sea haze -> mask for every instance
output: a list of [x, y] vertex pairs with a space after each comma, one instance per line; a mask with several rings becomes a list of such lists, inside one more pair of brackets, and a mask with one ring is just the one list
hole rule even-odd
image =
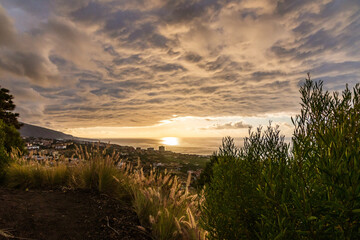
[[[179, 153], [193, 154], [204, 155], [211, 155], [213, 152], [218, 150], [222, 142], [222, 138], [216, 137], [210, 138], [178, 138], [178, 145], [174, 146], [164, 144], [162, 138], [154, 139], [127, 138], [105, 139], [100, 139], [100, 141], [105, 142], [109, 142], [113, 144], [117, 144], [123, 146], [129, 146], [145, 148], [154, 147], [152, 148], [158, 149], [159, 146], [165, 146], [166, 150], [168, 150]], [[235, 142], [238, 147], [241, 147], [243, 144], [243, 138], [235, 138]]]

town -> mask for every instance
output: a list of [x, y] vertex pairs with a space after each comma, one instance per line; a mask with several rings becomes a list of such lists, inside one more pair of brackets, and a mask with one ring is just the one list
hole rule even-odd
[[115, 144], [77, 139], [52, 139], [29, 137], [23, 137], [28, 153], [27, 157], [34, 159], [41, 163], [43, 161], [57, 162], [58, 161], [78, 162], [80, 161], [76, 153], [76, 148], [81, 147], [89, 149], [98, 147], [102, 150], [106, 149], [106, 154], [118, 153], [121, 160], [118, 164], [130, 163], [136, 166], [140, 160], [140, 162], [145, 171], [153, 168], [161, 171], [166, 169], [169, 172], [176, 175], [182, 179], [186, 179], [186, 178], [190, 172], [192, 177], [195, 181], [199, 177], [206, 164], [209, 160], [211, 156], [203, 156], [192, 154], [185, 154], [172, 152], [166, 150], [165, 146], [160, 146], [156, 149], [151, 147], [146, 149], [138, 147], [128, 146], [122, 146]]

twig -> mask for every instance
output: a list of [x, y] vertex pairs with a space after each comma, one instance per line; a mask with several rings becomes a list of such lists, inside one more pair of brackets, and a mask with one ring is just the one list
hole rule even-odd
[[107, 217], [106, 215], [107, 222], [107, 226], [111, 229], [116, 233], [119, 235], [121, 234], [116, 230], [110, 226], [109, 221], [108, 215]]
[[11, 234], [8, 230], [4, 229], [0, 229], [0, 236], [2, 236], [9, 239], [15, 239], [30, 240], [34, 240], [36, 239], [27, 238], [17, 237]]
[[14, 237], [10, 232], [5, 229], [0, 229], [0, 236], [2, 236], [6, 238], [13, 238]]
[[28, 240], [35, 240], [37, 239], [28, 238], [16, 237], [14, 236], [11, 238], [15, 239]]

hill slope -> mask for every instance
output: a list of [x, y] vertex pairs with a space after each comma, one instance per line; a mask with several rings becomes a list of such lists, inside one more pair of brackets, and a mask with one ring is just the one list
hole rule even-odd
[[57, 131], [41, 127], [29, 124], [24, 123], [24, 125], [20, 128], [20, 132], [21, 136], [26, 137], [48, 138], [51, 139], [74, 139], [76, 138], [71, 135], [62, 133], [62, 132]]
[[63, 239], [101, 239], [152, 240], [148, 232], [143, 230], [136, 214], [132, 208], [130, 202], [124, 201], [120, 202], [104, 194], [100, 194], [89, 190], [80, 190], [62, 191], [56, 190], [52, 191], [36, 190], [27, 191], [12, 189], [7, 189], [0, 187], [0, 217], [0, 222], [1, 230], [5, 229], [10, 236], [7, 238], [0, 232], [0, 239], [40, 239], [52, 240]]

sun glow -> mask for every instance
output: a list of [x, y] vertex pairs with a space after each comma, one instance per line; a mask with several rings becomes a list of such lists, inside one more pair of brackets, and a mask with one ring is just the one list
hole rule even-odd
[[165, 145], [167, 145], [174, 146], [179, 144], [179, 139], [175, 137], [165, 137], [161, 139], [162, 141], [161, 143]]

